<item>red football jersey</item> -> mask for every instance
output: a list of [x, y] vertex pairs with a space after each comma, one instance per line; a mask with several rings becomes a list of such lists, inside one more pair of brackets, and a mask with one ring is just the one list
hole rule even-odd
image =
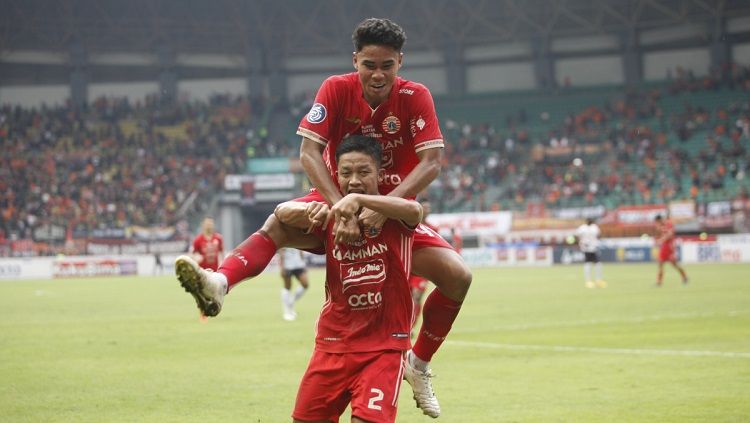
[[388, 219], [379, 234], [371, 238], [366, 237], [354, 244], [334, 244], [333, 223], [329, 224], [324, 234], [318, 229], [317, 234], [324, 239], [326, 247], [326, 299], [316, 326], [316, 348], [324, 352], [337, 353], [363, 352], [387, 350], [406, 350], [410, 348], [410, 334], [413, 306], [408, 279], [411, 268], [412, 245], [414, 231], [398, 221]]
[[657, 239], [661, 240], [661, 246], [671, 247], [674, 243], [675, 238], [673, 224], [670, 220], [666, 220], [661, 227], [657, 227], [658, 232], [657, 235]]
[[215, 232], [210, 238], [204, 237], [206, 236], [202, 233], [195, 237], [192, 245], [193, 251], [202, 255], [204, 260], [199, 264], [203, 268], [209, 268], [214, 270], [218, 270], [219, 260], [219, 253], [223, 251], [223, 239], [221, 235]]
[[335, 182], [335, 150], [344, 138], [353, 134], [362, 134], [378, 139], [383, 146], [383, 160], [381, 173], [379, 177], [379, 192], [384, 195], [393, 190], [419, 163], [418, 152], [432, 148], [442, 148], [444, 143], [431, 94], [424, 85], [399, 78], [395, 81], [388, 99], [373, 110], [363, 97], [362, 89], [357, 72], [330, 77], [325, 80], [318, 91], [314, 104], [298, 127], [297, 134], [325, 146], [323, 158]]

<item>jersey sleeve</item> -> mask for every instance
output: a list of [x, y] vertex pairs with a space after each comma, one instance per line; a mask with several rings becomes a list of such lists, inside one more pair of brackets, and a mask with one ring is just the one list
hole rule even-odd
[[191, 247], [191, 252], [196, 252], [200, 253], [201, 249], [201, 238], [200, 236], [196, 236], [193, 241]]
[[409, 122], [414, 148], [417, 153], [424, 150], [432, 148], [444, 148], [444, 143], [443, 136], [440, 129], [432, 96], [426, 87], [421, 86], [421, 89], [415, 90], [412, 100], [413, 111], [410, 115]]
[[302, 119], [297, 130], [297, 134], [324, 146], [327, 145], [332, 133], [334, 122], [333, 116], [337, 115], [337, 104], [336, 85], [333, 78], [328, 78], [322, 84], [317, 93], [313, 104], [310, 110]]

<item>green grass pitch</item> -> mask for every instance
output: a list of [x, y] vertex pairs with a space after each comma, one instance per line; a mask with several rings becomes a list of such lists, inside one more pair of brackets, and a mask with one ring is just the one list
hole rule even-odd
[[[443, 410], [438, 422], [750, 422], [750, 265], [687, 265], [691, 285], [682, 287], [676, 273], [667, 267], [664, 287], [654, 288], [656, 265], [604, 265], [607, 289], [585, 289], [581, 267], [475, 269], [475, 281], [452, 333], [433, 361], [434, 385]], [[171, 276], [0, 282], [0, 307], [0, 420], [4, 422], [289, 422], [297, 386], [313, 347], [313, 325], [322, 301], [322, 271], [312, 273], [313, 288], [298, 304], [299, 320], [291, 322], [282, 321], [279, 300], [280, 277], [273, 272], [240, 285], [227, 297], [222, 315], [201, 324], [193, 300]], [[432, 422], [414, 407], [408, 385], [402, 385], [398, 422]]]

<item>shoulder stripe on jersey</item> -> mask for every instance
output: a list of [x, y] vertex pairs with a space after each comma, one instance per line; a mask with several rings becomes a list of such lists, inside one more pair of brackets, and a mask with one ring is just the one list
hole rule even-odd
[[436, 148], [442, 148], [444, 147], [444, 143], [443, 139], [434, 139], [436, 140], [431, 140], [425, 141], [416, 145], [415, 146], [415, 152], [419, 152], [427, 149]]
[[296, 134], [309, 139], [321, 145], [326, 146], [328, 142], [328, 140], [316, 133], [306, 128], [298, 127]]

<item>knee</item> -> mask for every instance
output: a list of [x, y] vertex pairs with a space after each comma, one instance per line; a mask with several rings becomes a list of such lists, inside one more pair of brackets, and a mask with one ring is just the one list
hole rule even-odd
[[435, 281], [433, 281], [443, 294], [456, 301], [462, 302], [467, 294], [471, 284], [473, 276], [470, 270], [466, 264], [462, 262], [459, 262], [449, 267], [448, 272], [442, 273], [440, 277]]
[[260, 230], [273, 240], [277, 245], [282, 245], [284, 242], [286, 237], [286, 233], [284, 229], [284, 226], [278, 218], [272, 213], [266, 220]]

